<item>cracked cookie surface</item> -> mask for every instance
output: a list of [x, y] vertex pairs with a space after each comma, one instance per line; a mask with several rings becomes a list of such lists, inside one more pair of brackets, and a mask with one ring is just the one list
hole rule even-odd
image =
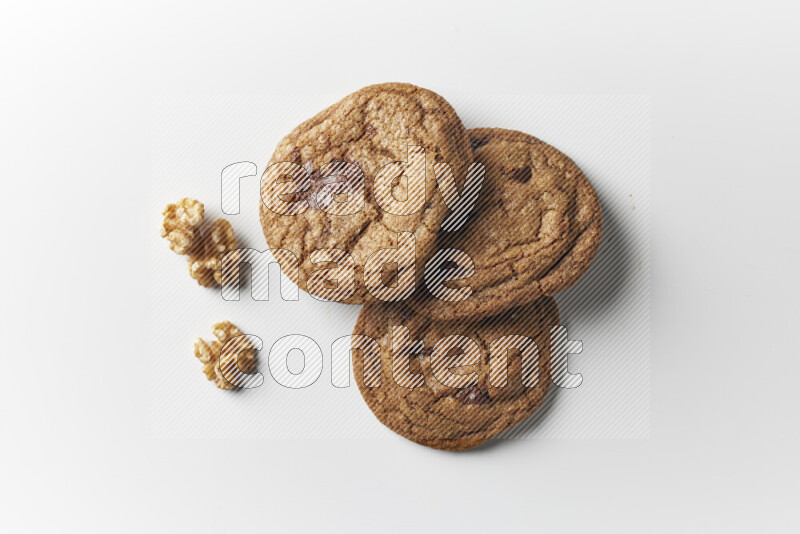
[[602, 231], [601, 209], [596, 192], [577, 165], [561, 152], [542, 141], [522, 132], [493, 128], [481, 128], [468, 131], [474, 152], [475, 161], [484, 165], [486, 170], [484, 184], [469, 220], [458, 233], [440, 232], [438, 247], [464, 251], [474, 261], [475, 271], [470, 278], [447, 282], [445, 286], [455, 288], [472, 287], [472, 295], [462, 302], [450, 302], [432, 297], [425, 287], [421, 287], [410, 305], [417, 311], [433, 318], [450, 320], [497, 314], [510, 307], [523, 305], [545, 295], [553, 295], [575, 283], [588, 269], [599, 247]]
[[[422, 279], [424, 264], [435, 248], [436, 236], [447, 209], [436, 187], [434, 162], [449, 163], [460, 186], [473, 157], [465, 129], [452, 107], [440, 95], [409, 84], [389, 83], [366, 87], [350, 95], [297, 127], [278, 144], [269, 164], [288, 162], [298, 165], [307, 172], [311, 182], [305, 191], [282, 196], [281, 201], [293, 201], [301, 213], [280, 214], [261, 203], [260, 214], [264, 236], [282, 268], [303, 290], [327, 299], [350, 303], [361, 303], [374, 300], [364, 285], [364, 264], [378, 250], [398, 247], [398, 232], [411, 232], [415, 239], [415, 285]], [[378, 171], [388, 163], [408, 161], [410, 145], [425, 147], [425, 203], [418, 212], [407, 215], [392, 214], [382, 210], [375, 201], [373, 182]], [[352, 257], [355, 267], [354, 292], [331, 297], [330, 289], [337, 285], [332, 281], [309, 288], [308, 279], [314, 272], [332, 268], [330, 257], [311, 258], [315, 250], [338, 249], [345, 251]], [[334, 201], [348, 201], [361, 182], [353, 176], [358, 171], [344, 170], [346, 164], [356, 164], [363, 173], [364, 207], [356, 213], [341, 215], [329, 213]], [[322, 192], [332, 181], [323, 178], [320, 169], [332, 162], [341, 162], [337, 178], [339, 185]], [[406, 198], [408, 177], [397, 180], [392, 191], [397, 200]], [[262, 197], [267, 196], [268, 180], [262, 180]], [[295, 268], [288, 253], [293, 253], [299, 262], [299, 269]]]
[[[549, 339], [550, 329], [558, 324], [559, 315], [553, 298], [545, 297], [525, 306], [507, 311], [501, 315], [473, 321], [435, 321], [416, 313], [404, 303], [371, 303], [366, 305], [359, 316], [354, 332], [352, 357], [355, 378], [362, 396], [376, 417], [387, 427], [406, 438], [423, 445], [443, 450], [460, 450], [472, 448], [526, 419], [539, 408], [551, 383], [549, 371], [550, 349]], [[522, 352], [501, 341], [506, 336], [524, 336], [536, 342], [539, 360], [526, 366], [523, 362]], [[496, 368], [490, 365], [490, 346], [493, 359], [501, 346], [507, 349], [507, 379], [503, 387], [496, 379]], [[467, 342], [458, 348], [448, 341], [453, 334], [474, 340], [475, 346]], [[443, 367], [451, 370], [457, 383], [446, 386], [441, 382]], [[376, 341], [380, 349], [379, 361], [376, 348], [371, 349], [359, 336], [368, 336]], [[409, 338], [404, 338], [401, 331], [396, 331], [393, 339], [392, 327], [406, 327]], [[535, 374], [537, 383], [522, 380]], [[380, 385], [373, 382], [380, 375]]]

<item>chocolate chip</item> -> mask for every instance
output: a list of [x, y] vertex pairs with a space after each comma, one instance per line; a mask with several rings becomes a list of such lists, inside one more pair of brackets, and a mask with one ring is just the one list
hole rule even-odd
[[412, 361], [419, 358], [427, 357], [431, 356], [433, 352], [433, 348], [425, 348], [424, 343], [418, 340], [414, 340], [411, 345], [407, 347], [403, 350], [403, 354], [408, 356]]
[[405, 320], [407, 320], [411, 319], [414, 315], [413, 311], [410, 308], [403, 306], [399, 311], [400, 316]]
[[488, 143], [488, 139], [470, 139], [472, 151], [473, 150], [474, 151]]
[[460, 389], [452, 396], [463, 404], [468, 405], [476, 404], [481, 405], [488, 404], [491, 400], [488, 394], [488, 392], [481, 389], [476, 384]]
[[521, 167], [523, 168], [516, 169], [510, 173], [510, 178], [521, 183], [525, 183], [529, 181], [532, 175], [531, 168], [528, 166]]
[[[309, 160], [305, 167], [312, 181], [312, 186], [307, 192], [308, 197], [312, 203], [312, 208], [319, 209], [327, 209], [335, 202], [346, 202], [354, 194], [364, 194], [363, 175], [357, 163], [351, 163], [340, 161], [331, 161], [324, 177], [319, 168], [315, 169]], [[318, 194], [327, 187], [323, 195]]]
[[432, 356], [433, 352], [433, 348], [431, 347], [427, 347], [429, 348], [423, 348], [423, 349], [412, 354], [413, 357], [421, 358], [424, 357], [428, 357]]

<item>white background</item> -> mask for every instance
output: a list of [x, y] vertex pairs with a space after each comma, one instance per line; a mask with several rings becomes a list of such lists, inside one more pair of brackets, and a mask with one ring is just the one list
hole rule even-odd
[[[798, 8], [788, 2], [553, 2], [515, 6], [498, 2], [426, 3], [329, 2], [318, 5], [250, 3], [30, 3], [4, 7], [0, 22], [3, 263], [0, 330], [5, 379], [0, 393], [0, 528], [8, 532], [209, 531], [244, 529], [279, 532], [473, 530], [572, 532], [797, 531], [798, 447], [795, 332], [798, 322], [797, 170]], [[357, 86], [388, 80], [408, 81], [449, 94], [642, 94], [651, 96], [652, 302], [651, 407], [649, 439], [511, 440], [473, 453], [449, 454], [412, 446], [403, 439], [269, 440], [154, 439], [151, 435], [149, 275], [153, 217], [150, 208], [152, 102], [159, 95], [343, 94]]]

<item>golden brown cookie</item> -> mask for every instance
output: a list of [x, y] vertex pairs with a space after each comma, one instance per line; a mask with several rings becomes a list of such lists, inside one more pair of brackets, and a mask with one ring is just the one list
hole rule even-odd
[[455, 288], [471, 287], [472, 292], [468, 300], [451, 302], [433, 297], [425, 287], [421, 287], [415, 299], [409, 303], [416, 311], [436, 319], [451, 320], [496, 314], [512, 307], [526, 304], [545, 295], [550, 296], [571, 286], [587, 271], [598, 249], [602, 232], [601, 208], [596, 192], [577, 165], [561, 152], [542, 141], [522, 132], [493, 128], [468, 130], [476, 162], [485, 165], [486, 175], [473, 213], [463, 228], [456, 232], [440, 232], [438, 249], [455, 249], [465, 252], [475, 264], [475, 273], [469, 278], [446, 282], [445, 286]]
[[[436, 449], [457, 450], [472, 448], [529, 417], [541, 404], [550, 385], [550, 329], [558, 324], [558, 311], [553, 299], [545, 297], [523, 307], [509, 310], [498, 316], [472, 321], [435, 321], [416, 313], [404, 303], [370, 303], [365, 306], [358, 319], [352, 343], [354, 375], [362, 395], [375, 416], [387, 427], [410, 440]], [[507, 369], [504, 382], [502, 368]]]
[[[369, 258], [378, 251], [399, 247], [400, 233], [414, 238], [413, 278], [414, 286], [421, 280], [425, 262], [435, 249], [436, 235], [448, 210], [436, 186], [434, 162], [449, 163], [460, 185], [473, 158], [466, 131], [454, 110], [442, 97], [428, 90], [407, 84], [389, 83], [366, 87], [352, 94], [298, 126], [278, 144], [262, 181], [261, 221], [265, 237], [271, 249], [283, 249], [274, 254], [284, 272], [305, 291], [326, 299], [350, 303], [363, 303], [374, 299], [365, 285], [364, 267]], [[410, 161], [410, 147], [425, 147], [424, 167], [404, 168], [392, 183], [391, 194], [397, 202], [409, 198], [409, 177], [417, 177], [425, 187], [418, 210], [413, 213], [382, 209], [376, 200], [375, 177], [390, 163]], [[388, 286], [397, 278], [412, 274], [410, 269], [393, 273], [391, 265], [379, 274]], [[342, 290], [350, 265], [354, 266], [354, 291], [350, 294]], [[352, 258], [352, 264], [342, 252], [319, 252], [330, 248], [345, 252]], [[363, 195], [363, 209], [351, 212]], [[300, 268], [294, 267], [289, 252], [297, 258]], [[277, 167], [279, 162], [288, 162], [289, 166]]]

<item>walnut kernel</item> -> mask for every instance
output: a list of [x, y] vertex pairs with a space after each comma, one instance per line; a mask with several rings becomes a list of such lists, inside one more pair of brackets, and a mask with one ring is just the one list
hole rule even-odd
[[187, 254], [193, 246], [196, 231], [203, 221], [204, 215], [204, 205], [199, 201], [188, 198], [183, 198], [175, 204], [168, 204], [162, 212], [164, 218], [159, 234], [169, 242], [170, 249], [179, 254]]
[[197, 241], [190, 254], [188, 259], [190, 276], [202, 286], [209, 287], [222, 283], [222, 260], [227, 253], [237, 248], [237, 241], [232, 227], [229, 222], [223, 219], [217, 219], [210, 226], [198, 236]]
[[249, 373], [253, 371], [255, 367], [256, 350], [246, 338], [242, 338], [228, 346], [224, 345], [230, 340], [243, 334], [237, 327], [228, 321], [224, 321], [213, 325], [213, 331], [218, 340], [208, 343], [199, 337], [194, 345], [194, 354], [203, 364], [203, 372], [209, 381], [213, 380], [218, 388], [227, 390], [236, 388], [223, 377], [221, 369], [229, 369], [238, 362], [238, 367], [242, 372]]

